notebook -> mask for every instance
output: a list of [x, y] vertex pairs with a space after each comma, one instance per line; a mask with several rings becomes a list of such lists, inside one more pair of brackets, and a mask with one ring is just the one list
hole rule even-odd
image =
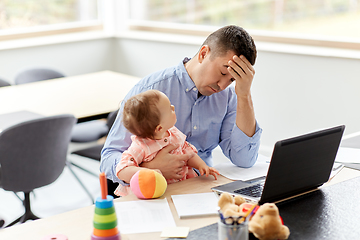
[[185, 194], [175, 195], [171, 195], [171, 196], [179, 218], [197, 217], [210, 216], [219, 216], [218, 209], [218, 199], [216, 195], [212, 192], [208, 192], [206, 193]]
[[212, 190], [219, 194], [223, 192], [228, 192], [234, 195], [241, 195], [249, 202], [261, 204], [268, 202], [279, 202], [285, 199], [316, 189], [329, 180], [329, 179], [345, 126], [342, 125], [283, 140], [276, 142], [272, 155], [270, 165], [266, 177], [256, 179], [247, 181], [237, 181], [211, 188]]

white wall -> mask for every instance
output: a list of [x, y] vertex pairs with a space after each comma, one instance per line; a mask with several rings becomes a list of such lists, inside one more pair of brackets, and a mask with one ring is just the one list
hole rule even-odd
[[[360, 97], [360, 59], [328, 57], [272, 52], [259, 49], [257, 61], [255, 65], [256, 73], [252, 89], [256, 116], [263, 130], [262, 145], [262, 150], [265, 155], [271, 152], [274, 142], [278, 140], [321, 128], [329, 127], [340, 124], [346, 124], [346, 134], [360, 131], [360, 113], [359, 109]], [[0, 50], [0, 76], [12, 80], [16, 73], [21, 69], [34, 66], [46, 66], [53, 67], [62, 71], [69, 76], [105, 70], [111, 70], [142, 77], [153, 72], [179, 63], [185, 56], [192, 57], [197, 51], [203, 39], [199, 39], [191, 42], [181, 39], [177, 39], [181, 44], [174, 42], [147, 40], [142, 40], [138, 38], [122, 37], [118, 38], [109, 38], [51, 45], [5, 50]]]
[[193, 57], [199, 48], [200, 44], [182, 44], [176, 43], [147, 41], [136, 39], [121, 38], [116, 40], [115, 46], [117, 59], [114, 67], [116, 71], [140, 77], [143, 77], [155, 71], [168, 67], [176, 65], [185, 57]]
[[100, 39], [83, 41], [78, 41], [63, 43], [29, 47], [23, 47], [6, 50], [0, 50], [0, 78], [3, 78], [12, 83], [17, 73], [24, 69], [34, 67], [50, 67], [58, 70], [62, 72], [67, 76], [75, 75], [98, 71], [109, 69], [112, 69], [114, 65], [113, 42], [113, 38], [104, 38]]
[[279, 139], [297, 135], [310, 131], [322, 128], [334, 126], [340, 124], [346, 124], [346, 134], [360, 130], [360, 110], [359, 106], [360, 102], [360, 60], [328, 57], [321, 57], [265, 52], [260, 51], [256, 68], [256, 77], [252, 89], [257, 118], [264, 130], [262, 141], [267, 145], [273, 143]]

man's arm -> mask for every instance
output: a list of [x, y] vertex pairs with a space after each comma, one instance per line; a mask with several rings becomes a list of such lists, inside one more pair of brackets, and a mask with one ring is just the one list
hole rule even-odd
[[[256, 121], [252, 102], [250, 90], [255, 71], [249, 62], [245, 59], [234, 56], [233, 60], [229, 61], [229, 66], [228, 70], [229, 72], [235, 80], [235, 90], [236, 98], [234, 95], [230, 95], [228, 105], [228, 112], [222, 123], [220, 147], [222, 148], [225, 155], [236, 165], [240, 167], [250, 167], [254, 165], [257, 159], [259, 146], [260, 146], [260, 138], [262, 130], [258, 125]], [[243, 72], [242, 68], [246, 69]]]
[[229, 61], [229, 65], [228, 72], [232, 75], [236, 82], [235, 88], [235, 92], [237, 96], [236, 124], [240, 130], [242, 130], [246, 135], [250, 137], [255, 134], [256, 124], [255, 115], [252, 101], [251, 92], [251, 87], [255, 72], [254, 68], [247, 59], [243, 56], [237, 57], [239, 56], [234, 55], [232, 60]]
[[193, 156], [193, 154], [183, 154], [179, 155], [171, 154], [170, 152], [178, 147], [173, 145], [168, 145], [160, 151], [158, 153], [154, 159], [152, 161], [148, 162], [144, 162], [139, 166], [144, 167], [151, 169], [159, 169], [163, 175], [166, 179], [180, 179], [183, 177], [182, 174], [182, 169], [186, 162], [184, 162]]

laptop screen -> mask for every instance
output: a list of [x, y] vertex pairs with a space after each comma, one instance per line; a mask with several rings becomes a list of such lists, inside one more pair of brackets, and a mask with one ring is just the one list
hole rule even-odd
[[261, 204], [267, 202], [273, 202], [316, 188], [328, 181], [345, 127], [344, 125], [332, 128], [315, 132], [289, 139], [278, 141], [275, 145], [270, 165], [261, 198], [259, 202]]

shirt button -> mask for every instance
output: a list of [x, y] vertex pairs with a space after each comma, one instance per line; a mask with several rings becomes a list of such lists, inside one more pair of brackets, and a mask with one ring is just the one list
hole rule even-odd
[[197, 126], [194, 126], [195, 131], [197, 128]]
[[193, 88], [193, 91], [197, 91], [197, 88]]
[[164, 139], [164, 142], [167, 142], [167, 139]]
[[130, 158], [130, 161], [134, 161], [134, 158]]
[[190, 90], [187, 88], [186, 91], [187, 92]]

